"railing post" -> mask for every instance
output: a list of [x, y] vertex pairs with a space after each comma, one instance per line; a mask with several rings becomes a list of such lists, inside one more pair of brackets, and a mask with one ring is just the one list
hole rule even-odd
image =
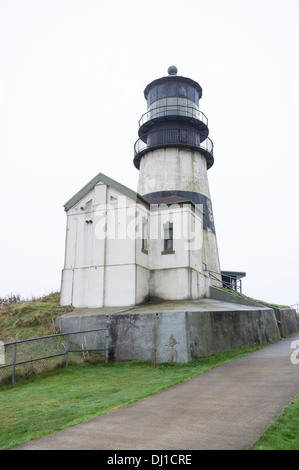
[[68, 368], [69, 356], [69, 334], [67, 334], [67, 339], [66, 354], [66, 368]]
[[13, 366], [12, 375], [12, 384], [16, 383], [15, 382], [15, 369], [16, 365], [17, 349], [17, 344], [15, 341], [14, 352]]
[[106, 339], [105, 344], [106, 342], [105, 346], [106, 352], [105, 350], [105, 355], [106, 363], [108, 362], [109, 350], [109, 342], [108, 329], [106, 329], [105, 336], [105, 341]]

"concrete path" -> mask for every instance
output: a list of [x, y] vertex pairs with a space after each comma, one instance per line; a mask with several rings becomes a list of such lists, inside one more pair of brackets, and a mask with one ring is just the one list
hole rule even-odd
[[299, 339], [299, 334], [241, 358], [206, 372], [191, 379], [126, 407], [24, 445], [17, 449], [42, 450], [78, 450], [191, 450], [198, 449], [239, 450], [248, 448], [265, 430], [299, 391], [299, 365], [291, 364], [292, 342]]

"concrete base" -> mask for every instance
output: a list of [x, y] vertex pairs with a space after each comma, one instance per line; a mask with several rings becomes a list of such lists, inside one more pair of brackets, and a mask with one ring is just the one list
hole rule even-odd
[[277, 341], [281, 338], [278, 323], [273, 309], [262, 306], [241, 305], [234, 303], [205, 298], [194, 301], [180, 301], [150, 302], [144, 305], [129, 308], [77, 309], [58, 318], [57, 322], [63, 332], [67, 332], [101, 328], [107, 328], [109, 344], [109, 360], [124, 361], [172, 362], [179, 363], [188, 362], [196, 358], [249, 345], [264, 344]]
[[[286, 308], [271, 307], [275, 314], [276, 319], [278, 324], [280, 334], [282, 338], [286, 337], [299, 331], [299, 320], [296, 313], [296, 309]], [[233, 293], [225, 291], [216, 287], [209, 287], [209, 294], [210, 298], [224, 302], [231, 302], [237, 304], [250, 306], [258, 308], [265, 307], [265, 304], [262, 304]]]

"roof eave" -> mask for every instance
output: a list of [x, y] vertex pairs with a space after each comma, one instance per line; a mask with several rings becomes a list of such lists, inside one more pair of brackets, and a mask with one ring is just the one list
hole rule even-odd
[[118, 182], [103, 174], [103, 173], [99, 173], [91, 180], [80, 190], [71, 198], [64, 204], [64, 208], [66, 212], [67, 212], [84, 197], [93, 189], [95, 185], [101, 182], [111, 187], [125, 195], [133, 200], [138, 202], [144, 205], [149, 207], [149, 203], [144, 198], [134, 191]]

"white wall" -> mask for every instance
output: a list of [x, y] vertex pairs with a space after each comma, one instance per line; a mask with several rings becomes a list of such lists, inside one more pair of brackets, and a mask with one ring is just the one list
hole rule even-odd
[[136, 274], [135, 263], [130, 265], [106, 266], [105, 268], [104, 291], [104, 306], [131, 306], [135, 305], [135, 284]]
[[[203, 233], [203, 260], [208, 270], [214, 272], [216, 277], [220, 279], [220, 267], [218, 251], [218, 247], [217, 243], [216, 236], [213, 232], [204, 230]], [[221, 283], [211, 279], [211, 285], [220, 286]]]
[[[140, 169], [138, 185], [138, 191], [141, 195], [148, 194], [153, 192], [171, 190], [190, 191], [202, 194], [210, 199], [210, 195], [206, 159], [200, 152], [187, 149], [173, 148], [164, 148], [149, 152], [142, 157], [140, 164]], [[218, 272], [220, 277], [220, 266], [216, 235], [211, 232], [204, 230], [202, 260], [207, 266], [208, 270]], [[160, 263], [158, 253], [158, 247], [154, 247], [155, 252], [151, 258], [150, 265], [151, 269], [159, 269], [169, 267], [170, 261], [162, 258]], [[200, 271], [200, 260], [192, 253], [188, 264]], [[180, 249], [180, 255], [173, 255], [173, 266], [185, 266]]]
[[191, 191], [200, 193], [210, 198], [210, 194], [207, 173], [207, 166], [205, 157], [197, 151], [180, 148], [164, 148], [151, 151], [147, 153], [141, 158], [140, 165], [138, 185], [138, 193], [142, 195], [148, 194], [153, 192], [169, 190]]
[[[183, 206], [173, 205], [152, 206], [150, 211], [148, 207], [103, 184], [98, 184], [68, 212], [65, 259], [65, 266], [62, 274], [61, 297], [61, 305], [71, 304], [75, 307], [87, 307], [92, 308], [108, 306], [130, 306], [144, 302], [150, 298], [179, 299], [198, 298], [206, 293], [206, 279], [201, 266], [208, 256], [201, 244], [204, 237], [202, 227], [202, 212], [189, 204]], [[173, 223], [174, 234], [173, 247], [174, 253], [164, 254], [164, 224]], [[148, 253], [142, 250], [142, 222], [146, 218], [149, 222]], [[211, 248], [212, 258], [217, 247], [210, 236], [207, 242]], [[194, 232], [198, 234], [195, 248], [193, 238]]]
[[[136, 256], [135, 240], [128, 236], [128, 231], [135, 223], [136, 202], [114, 189], [102, 184], [98, 184], [72, 208], [68, 212], [65, 259], [65, 266], [62, 274], [61, 305], [71, 304], [75, 307], [93, 307], [134, 305], [136, 294], [136, 274], [135, 270]], [[85, 204], [92, 200], [91, 205]], [[93, 221], [87, 224], [86, 221]]]
[[76, 307], [85, 307], [94, 308], [103, 306], [103, 267], [91, 267], [89, 268], [80, 268], [74, 269], [73, 274], [73, 292], [72, 305]]

